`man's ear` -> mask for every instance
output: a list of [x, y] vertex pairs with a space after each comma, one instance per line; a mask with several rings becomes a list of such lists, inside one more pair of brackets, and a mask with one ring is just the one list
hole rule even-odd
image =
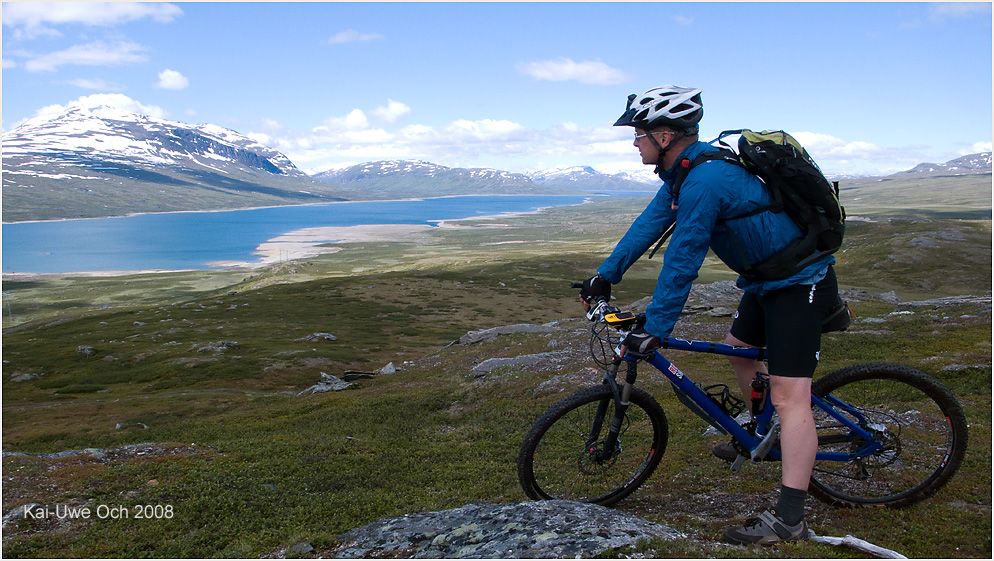
[[675, 132], [667, 129], [663, 129], [658, 132], [665, 134], [663, 148], [667, 149], [671, 147], [676, 137]]

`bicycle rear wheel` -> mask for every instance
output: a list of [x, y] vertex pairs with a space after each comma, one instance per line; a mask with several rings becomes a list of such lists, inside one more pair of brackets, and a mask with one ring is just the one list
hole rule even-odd
[[[640, 389], [634, 388], [630, 397], [630, 405], [624, 417], [618, 444], [613, 451], [605, 452], [603, 440], [614, 417], [615, 405], [613, 393], [608, 384], [581, 390], [556, 403], [537, 420], [521, 445], [517, 464], [519, 480], [527, 496], [537, 500], [563, 499], [609, 505], [629, 495], [647, 479], [659, 463], [667, 442], [667, 424], [664, 412], [653, 397]], [[591, 435], [594, 419], [601, 404], [607, 406], [603, 426], [598, 435]]]
[[[963, 461], [967, 443], [967, 424], [961, 407], [951, 392], [935, 379], [913, 368], [892, 364], [862, 364], [838, 370], [813, 383], [813, 393], [822, 398], [830, 394], [854, 409], [847, 412], [843, 406], [835, 406], [836, 410], [872, 434], [884, 446], [871, 454], [848, 462], [816, 461], [809, 491], [819, 499], [833, 505], [851, 507], [869, 505], [904, 507], [918, 502], [932, 495], [949, 480]], [[819, 438], [819, 452], [854, 452], [864, 447], [866, 441], [855, 436], [837, 420], [815, 406], [814, 411]]]

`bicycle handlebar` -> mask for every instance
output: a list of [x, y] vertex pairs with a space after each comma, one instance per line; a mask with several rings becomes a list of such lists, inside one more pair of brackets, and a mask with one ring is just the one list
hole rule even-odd
[[[620, 308], [610, 305], [607, 299], [603, 297], [599, 297], [590, 301], [591, 306], [586, 315], [587, 319], [591, 321], [602, 321], [621, 331], [626, 332], [641, 318], [630, 312], [623, 312]], [[570, 288], [583, 288], [584, 282], [570, 282]]]

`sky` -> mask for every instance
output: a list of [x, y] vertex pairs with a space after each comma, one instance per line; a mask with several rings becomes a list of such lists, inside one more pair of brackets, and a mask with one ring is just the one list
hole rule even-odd
[[723, 129], [784, 129], [798, 138], [827, 174], [885, 174], [992, 149], [992, 3], [818, 3], [814, 2], [734, 3], [680, 2], [338, 3], [198, 2], [160, 3], [3, 2], [2, 9], [2, 128], [6, 133], [28, 118], [74, 105], [108, 104], [162, 119], [227, 127], [282, 152], [308, 174], [383, 159], [419, 159], [451, 167], [486, 167], [518, 172], [584, 164], [606, 173], [643, 170], [630, 128], [611, 126], [624, 111], [628, 95], [666, 84], [701, 88], [705, 111], [700, 139], [713, 140]]

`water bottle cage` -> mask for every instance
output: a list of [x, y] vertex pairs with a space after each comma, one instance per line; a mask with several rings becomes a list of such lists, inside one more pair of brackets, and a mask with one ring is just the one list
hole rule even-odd
[[736, 417], [745, 410], [745, 403], [743, 400], [731, 395], [729, 387], [725, 384], [715, 384], [702, 388], [711, 400], [722, 409], [724, 413], [732, 417]]

